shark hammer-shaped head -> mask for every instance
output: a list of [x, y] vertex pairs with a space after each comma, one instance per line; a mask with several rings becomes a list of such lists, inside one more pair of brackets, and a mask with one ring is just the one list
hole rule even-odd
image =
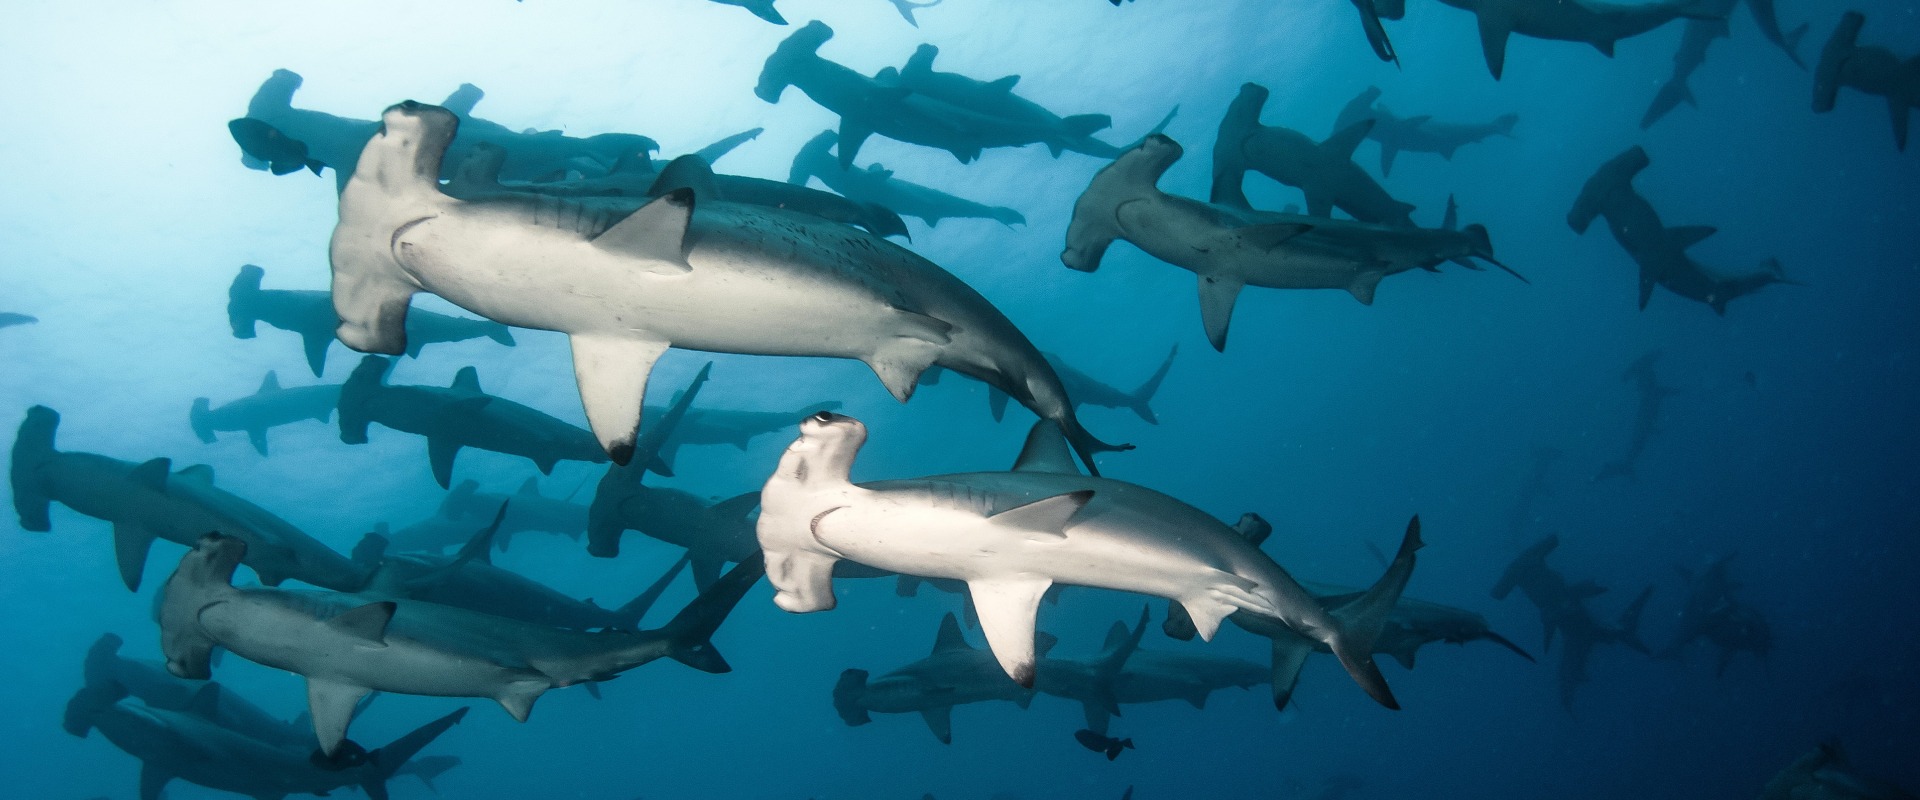
[[232, 591], [231, 578], [248, 549], [242, 540], [217, 533], [209, 533], [201, 538], [193, 550], [186, 554], [164, 588], [159, 612], [163, 653], [168, 671], [178, 677], [197, 680], [209, 679], [211, 652], [216, 643], [201, 629], [199, 613], [223, 593]]

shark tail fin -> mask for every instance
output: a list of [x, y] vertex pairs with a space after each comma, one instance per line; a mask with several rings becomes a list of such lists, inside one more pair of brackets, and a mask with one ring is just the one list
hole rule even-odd
[[1176, 343], [1161, 364], [1149, 378], [1128, 395], [1128, 407], [1149, 424], [1157, 424], [1157, 418], [1150, 405], [1152, 400], [1169, 372], [1177, 353]]
[[337, 410], [341, 441], [350, 444], [365, 444], [368, 440], [367, 432], [371, 419], [367, 403], [384, 385], [386, 375], [392, 364], [390, 359], [375, 355], [366, 355], [342, 386]]
[[1815, 68], [1812, 107], [1816, 113], [1824, 113], [1833, 110], [1841, 84], [1843, 68], [1854, 52], [1858, 35], [1865, 22], [1864, 15], [1856, 11], [1848, 11], [1843, 16], [1823, 49], [1821, 57]]
[[618, 628], [626, 630], [637, 630], [643, 618], [689, 562], [689, 558], [684, 556], [679, 559], [659, 578], [639, 595], [614, 611], [614, 617]]
[[1810, 28], [1809, 23], [1804, 23], [1791, 31], [1783, 33], [1779, 45], [1796, 65], [1804, 69], [1806, 65], [1800, 53], [1800, 48], [1803, 41]]
[[841, 674], [833, 690], [833, 703], [837, 712], [848, 726], [859, 726], [872, 722], [868, 711], [858, 703], [860, 697], [865, 691], [869, 674], [866, 670], [848, 669]]
[[990, 218], [1008, 227], [1015, 225], [1025, 225], [1027, 221], [1023, 214], [1011, 208], [994, 206], [988, 209], [988, 214]]
[[1360, 13], [1365, 34], [1377, 57], [1382, 61], [1399, 65], [1397, 55], [1381, 21], [1381, 16], [1370, 0], [1361, 0], [1355, 4]]
[[414, 758], [396, 770], [396, 774], [407, 774], [415, 777], [432, 792], [440, 794], [434, 781], [448, 771], [462, 763], [460, 757], [448, 755], [436, 755]]
[[195, 434], [203, 443], [212, 444], [216, 439], [210, 418], [211, 411], [209, 398], [201, 397], [195, 399], [190, 412], [190, 425]]
[[1415, 565], [1415, 554], [1424, 544], [1421, 539], [1419, 518], [1415, 515], [1409, 522], [1396, 556], [1383, 574], [1368, 591], [1331, 613], [1339, 623], [1339, 628], [1328, 645], [1355, 681], [1383, 706], [1396, 710], [1400, 707], [1372, 658], [1373, 647], [1389, 615], [1398, 602]]
[[255, 337], [258, 317], [254, 312], [252, 306], [260, 291], [264, 270], [257, 265], [243, 265], [229, 288], [229, 301], [227, 309], [231, 328], [236, 338], [247, 339]]
[[[463, 719], [470, 709], [464, 706], [415, 730], [369, 754], [368, 761], [373, 768], [362, 778], [361, 786], [371, 800], [388, 800], [389, 795], [386, 784], [396, 773], [422, 749]], [[423, 776], [422, 780], [431, 784], [429, 778]], [[450, 765], [439, 770], [444, 772]]]
[[1062, 120], [1067, 130], [1075, 136], [1088, 136], [1112, 126], [1112, 121], [1109, 115], [1096, 113], [1075, 115], [1066, 117]]
[[59, 413], [45, 406], [36, 405], [30, 408], [20, 426], [11, 453], [11, 485], [15, 507], [23, 530], [41, 532], [50, 531], [51, 524], [49, 515], [51, 499], [39, 470], [56, 456], [55, 437], [60, 419]]
[[1618, 638], [1624, 644], [1640, 653], [1647, 654], [1651, 651], [1641, 639], [1639, 628], [1644, 609], [1653, 593], [1653, 586], [1648, 586], [1626, 607], [1618, 621]]
[[765, 571], [764, 554], [757, 552], [740, 563], [700, 594], [661, 630], [672, 639], [670, 657], [696, 669], [711, 673], [731, 672], [731, 668], [709, 639], [749, 589], [756, 584]]

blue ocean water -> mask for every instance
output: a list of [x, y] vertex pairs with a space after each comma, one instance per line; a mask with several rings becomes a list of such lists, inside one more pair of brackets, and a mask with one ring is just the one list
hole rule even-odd
[[[1345, 797], [1754, 797], [1779, 769], [1821, 742], [1838, 741], [1860, 772], [1917, 787], [1918, 452], [1913, 298], [1920, 295], [1920, 165], [1894, 148], [1884, 102], [1848, 91], [1826, 115], [1809, 111], [1812, 77], [1764, 39], [1743, 7], [1691, 81], [1697, 99], [1643, 132], [1639, 117], [1671, 69], [1680, 23], [1622, 41], [1612, 59], [1583, 44], [1513, 38], [1502, 81], [1488, 76], [1470, 13], [1418, 0], [1387, 25], [1401, 64], [1375, 59], [1347, 2], [950, 0], [916, 12], [917, 29], [881, 0], [778, 0], [789, 27], [700, 0], [136, 4], [15, 7], [0, 39], [9, 130], [1, 139], [0, 309], [39, 319], [0, 331], [0, 415], [57, 408], [60, 449], [212, 466], [218, 486], [260, 504], [344, 553], [379, 522], [401, 527], [432, 515], [441, 501], [420, 438], [376, 427], [366, 445], [346, 446], [332, 423], [278, 427], [264, 459], [237, 433], [203, 444], [186, 423], [193, 398], [243, 398], [272, 369], [286, 386], [311, 384], [296, 335], [263, 327], [255, 340], [232, 337], [226, 290], [240, 264], [264, 266], [268, 288], [325, 289], [337, 201], [333, 177], [246, 170], [226, 125], [276, 68], [305, 76], [293, 105], [365, 120], [404, 98], [436, 103], [464, 82], [486, 90], [474, 113], [516, 129], [644, 133], [678, 154], [751, 127], [765, 132], [715, 163], [725, 173], [783, 179], [799, 146], [839, 120], [794, 88], [772, 105], [752, 93], [766, 55], [808, 19], [834, 26], [820, 54], [868, 75], [935, 43], [939, 69], [986, 79], [1018, 73], [1018, 92], [1060, 114], [1109, 113], [1108, 142], [1129, 143], [1178, 106], [1165, 132], [1187, 148], [1160, 187], [1205, 199], [1215, 126], [1243, 82], [1273, 90], [1262, 119], [1324, 139], [1347, 100], [1372, 85], [1399, 115], [1470, 121], [1519, 114], [1514, 136], [1462, 147], [1451, 159], [1406, 152], [1382, 184], [1435, 228], [1451, 195], [1527, 282], [1451, 266], [1389, 278], [1370, 307], [1342, 291], [1247, 290], [1224, 353], [1202, 335], [1192, 275], [1118, 243], [1093, 275], [1066, 270], [1058, 259], [1075, 199], [1106, 160], [1037, 146], [987, 151], [977, 162], [875, 136], [859, 155], [913, 181], [1025, 215], [1026, 225], [908, 219], [912, 248], [980, 290], [1042, 348], [1114, 386], [1133, 387], [1179, 345], [1149, 425], [1127, 410], [1084, 409], [1094, 434], [1138, 449], [1099, 457], [1103, 474], [1166, 492], [1227, 521], [1254, 510], [1276, 525], [1265, 550], [1301, 578], [1365, 586], [1413, 513], [1428, 542], [1406, 595], [1479, 612], [1539, 664], [1484, 642], [1424, 649], [1414, 671], [1380, 659], [1404, 710], [1378, 708], [1327, 658], [1309, 660], [1292, 710], [1277, 713], [1264, 686], [1217, 691], [1202, 710], [1178, 701], [1126, 707], [1111, 729], [1138, 746], [1111, 763], [1073, 741], [1082, 709], [1058, 697], [958, 707], [947, 745], [909, 713], [850, 728], [829, 700], [843, 669], [883, 673], [926, 655], [955, 596], [927, 590], [903, 599], [888, 581], [840, 581], [837, 610], [788, 615], [758, 586], [714, 638], [734, 672], [709, 676], [663, 660], [606, 684], [598, 701], [577, 688], [553, 692], [523, 725], [489, 702], [384, 695], [352, 730], [370, 748], [465, 703], [475, 712], [426, 751], [463, 760], [435, 782], [442, 797], [1112, 798], [1329, 796], [1357, 776]], [[184, 548], [156, 543], [138, 594], [120, 584], [107, 524], [56, 505], [50, 531], [0, 534], [0, 673], [8, 676], [6, 797], [137, 797], [139, 763], [97, 735], [75, 739], [59, 727], [89, 645], [111, 631], [131, 657], [159, 658], [152, 597]], [[656, 402], [712, 361], [700, 404], [777, 412], [832, 399], [873, 430], [853, 477], [864, 480], [1008, 467], [1032, 418], [1017, 407], [996, 424], [982, 383], [948, 378], [899, 405], [859, 362], [672, 352], [653, 373]], [[1674, 634], [1690, 572], [1730, 554], [1739, 595], [1770, 622], [1772, 653], [1716, 670], [1707, 647], [1670, 661], [1603, 647], [1567, 710], [1534, 607], [1488, 591], [1521, 548], [1556, 532], [1555, 569], [1609, 588], [1589, 603], [1607, 621], [1651, 585], [1641, 633], [1656, 650]], [[1633, 144], [1652, 157], [1635, 184], [1670, 224], [1717, 227], [1691, 254], [1731, 273], [1777, 258], [1793, 281], [1738, 300], [1723, 315], [1659, 289], [1640, 311], [1633, 263], [1602, 226], [1577, 236], [1564, 217], [1587, 176]], [[394, 368], [393, 383], [445, 385], [470, 364], [487, 391], [584, 425], [563, 335], [517, 329], [511, 350], [485, 339], [434, 345]], [[629, 534], [618, 559], [591, 559], [575, 540], [528, 534], [494, 562], [610, 606], [634, 595], [679, 556], [672, 545]], [[736, 448], [686, 446], [663, 484], [713, 501], [759, 488], [792, 436], [789, 429]], [[1075, 588], [1039, 618], [1066, 654], [1093, 655], [1109, 623], [1138, 615], [1141, 597]], [[1639, 398], [1621, 371], [1652, 349], [1669, 396], [1631, 479], [1595, 480], [1630, 445]], [[288, 720], [305, 707], [300, 677], [225, 657], [217, 680]], [[1865, 42], [1920, 53], [1920, 16], [1912, 2], [1860, 0]], [[508, 493], [537, 472], [519, 458], [467, 449], [454, 475]], [[1811, 26], [1798, 51], [1813, 62], [1843, 9], [1809, 0], [1779, 0], [1784, 27]], [[1210, 644], [1172, 642], [1150, 627], [1145, 647], [1268, 660], [1267, 642], [1229, 626]], [[541, 491], [586, 502], [605, 466], [562, 461]], [[1268, 210], [1303, 202], [1297, 191], [1254, 176], [1249, 198]], [[343, 381], [359, 356], [335, 344], [321, 381]], [[694, 596], [683, 578], [650, 621]], [[1534, 451], [1560, 450], [1534, 492]], [[1363, 143], [1354, 159], [1379, 178], [1377, 145]], [[174, 800], [226, 795], [174, 781]], [[465, 314], [425, 294], [414, 307]], [[395, 797], [431, 796], [403, 777]]]

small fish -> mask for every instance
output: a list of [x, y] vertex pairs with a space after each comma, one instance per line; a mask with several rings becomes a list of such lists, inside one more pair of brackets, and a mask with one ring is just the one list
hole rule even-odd
[[275, 175], [285, 175], [306, 168], [318, 176], [327, 165], [309, 157], [307, 144], [290, 137], [268, 123], [249, 117], [234, 119], [228, 123], [229, 130], [235, 141], [247, 155], [268, 163], [270, 172]]
[[1123, 749], [1134, 749], [1134, 744], [1130, 738], [1118, 739], [1110, 737], [1089, 729], [1082, 729], [1075, 732], [1075, 737], [1085, 748], [1098, 753], [1104, 753], [1109, 761], [1115, 761]]

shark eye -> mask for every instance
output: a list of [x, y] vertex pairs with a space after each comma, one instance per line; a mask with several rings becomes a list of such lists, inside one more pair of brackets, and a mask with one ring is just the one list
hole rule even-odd
[[826, 411], [821, 411], [814, 414], [810, 419], [815, 422], [826, 423], [833, 421], [834, 415]]

